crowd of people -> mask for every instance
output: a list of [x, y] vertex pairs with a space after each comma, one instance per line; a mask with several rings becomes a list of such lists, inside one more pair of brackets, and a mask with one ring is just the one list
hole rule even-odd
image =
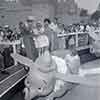
[[[19, 53], [28, 57], [34, 61], [35, 61], [38, 56], [42, 55], [44, 51], [49, 49], [50, 52], [55, 51], [53, 50], [64, 49], [70, 47], [70, 44], [75, 44], [75, 38], [71, 35], [70, 37], [70, 35], [65, 38], [57, 38], [58, 34], [69, 34], [75, 32], [89, 32], [97, 30], [100, 28], [98, 23], [85, 23], [79, 22], [81, 23], [75, 23], [68, 26], [66, 26], [63, 24], [59, 23], [59, 19], [55, 17], [52, 22], [49, 18], [45, 18], [43, 22], [41, 21], [36, 21], [36, 19], [32, 16], [28, 16], [26, 20], [23, 22], [24, 21], [19, 22], [19, 31], [17, 31], [17, 28], [13, 28], [13, 30], [9, 25], [1, 26], [0, 27], [0, 41], [8, 41], [12, 42], [13, 41], [22, 39], [21, 44], [18, 49], [19, 49]], [[13, 61], [10, 62], [12, 63], [10, 64], [7, 63], [11, 61], [9, 61], [6, 59], [8, 59], [7, 56], [12, 59], [10, 56], [10, 55], [12, 51], [12, 46], [4, 45], [0, 45], [0, 54], [1, 62], [4, 62], [0, 64], [3, 66], [0, 70], [4, 69], [4, 65], [6, 68], [11, 66]], [[69, 42], [71, 41], [72, 43]]]
[[15, 26], [13, 30], [10, 25], [3, 25], [5, 26], [0, 26], [0, 41], [13, 41], [18, 40], [21, 36], [19, 35], [21, 35], [17, 30]]

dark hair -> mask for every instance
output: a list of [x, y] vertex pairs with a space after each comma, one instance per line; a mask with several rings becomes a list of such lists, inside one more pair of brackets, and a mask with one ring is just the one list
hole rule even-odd
[[74, 56], [78, 54], [78, 53], [75, 47], [72, 47], [70, 48], [71, 54], [72, 55]]
[[56, 17], [53, 18], [56, 20], [58, 20], [58, 18]]
[[44, 23], [47, 22], [50, 24], [51, 24], [51, 23], [50, 19], [46, 18], [44, 19]]

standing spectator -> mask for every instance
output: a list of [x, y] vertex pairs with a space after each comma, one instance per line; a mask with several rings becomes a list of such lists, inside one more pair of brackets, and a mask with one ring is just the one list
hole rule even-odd
[[[65, 49], [65, 43], [66, 45], [65, 41], [65, 37], [61, 37], [63, 38], [59, 38], [58, 41], [59, 45], [59, 49]], [[60, 34], [66, 34], [65, 30], [64, 29], [64, 25], [63, 24], [59, 24]], [[57, 38], [58, 38], [58, 37], [57, 36]]]
[[35, 42], [33, 38], [35, 37], [34, 30], [35, 29], [34, 26], [35, 22], [35, 18], [32, 16], [28, 16], [28, 17], [25, 24], [21, 23], [20, 26], [21, 26], [20, 29], [23, 36], [23, 42], [24, 44], [27, 57], [33, 60], [34, 62], [38, 56], [38, 54], [37, 50], [35, 46]]
[[49, 47], [49, 51], [53, 51], [54, 49], [54, 41], [53, 43], [54, 37], [53, 32], [50, 28], [49, 26], [51, 23], [51, 21], [50, 20], [46, 18], [45, 20], [44, 18], [44, 32], [47, 36], [49, 40], [49, 44], [50, 42]]
[[39, 56], [45, 52], [45, 49], [46, 51], [49, 47], [49, 42], [48, 38], [44, 33], [44, 29], [41, 23], [42, 22], [38, 22], [37, 24], [36, 22], [36, 29], [35, 34], [36, 32], [37, 36], [35, 39], [35, 43], [37, 50], [38, 48]]
[[61, 34], [61, 30], [59, 26], [58, 20], [59, 19], [55, 17], [53, 21], [53, 23], [52, 21], [50, 25], [49, 26], [50, 28], [53, 32], [53, 38], [54, 48], [52, 49], [57, 50], [59, 47], [59, 41], [57, 36], [60, 32]]
[[58, 19], [56, 18], [55, 17], [53, 22], [51, 22], [50, 26], [49, 24], [50, 29], [51, 29], [55, 32], [59, 33], [58, 23]]

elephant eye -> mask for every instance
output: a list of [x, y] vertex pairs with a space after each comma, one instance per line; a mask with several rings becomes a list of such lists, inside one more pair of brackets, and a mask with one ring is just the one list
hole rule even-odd
[[41, 88], [37, 88], [40, 90], [41, 90]]

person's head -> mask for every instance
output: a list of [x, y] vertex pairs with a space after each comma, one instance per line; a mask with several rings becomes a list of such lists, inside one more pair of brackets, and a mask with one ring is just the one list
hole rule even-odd
[[42, 27], [42, 23], [41, 22], [37, 22], [36, 25], [37, 30], [41, 30]]
[[44, 18], [44, 27], [48, 27], [51, 23], [50, 19], [46, 18], [45, 20]]
[[54, 17], [54, 22], [53, 20], [54, 24], [58, 24], [58, 18], [56, 17]]
[[26, 29], [25, 22], [24, 24], [21, 20], [19, 23], [19, 29], [20, 33], [24, 33]]
[[21, 20], [19, 23], [19, 29], [23, 29], [21, 28], [25, 27], [25, 25]]
[[76, 56], [78, 53], [75, 47], [71, 46], [73, 47], [70, 47], [70, 51], [72, 56]]
[[36, 19], [32, 16], [28, 16], [26, 20], [28, 25], [28, 27], [32, 28], [34, 24], [35, 20]]

